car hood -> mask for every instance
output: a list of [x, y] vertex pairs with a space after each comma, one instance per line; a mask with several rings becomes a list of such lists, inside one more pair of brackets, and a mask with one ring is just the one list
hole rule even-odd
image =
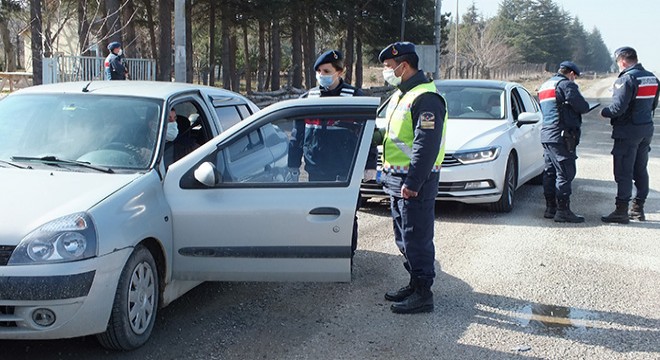
[[47, 222], [62, 216], [77, 212], [87, 211], [96, 204], [140, 176], [142, 174], [105, 174], [38, 170], [0, 169], [0, 177], [2, 181], [0, 188], [0, 197], [1, 201], [0, 214], [0, 245], [17, 245], [25, 235]]
[[509, 128], [508, 120], [490, 120], [486, 121], [482, 120], [458, 119], [449, 119], [446, 128], [445, 153], [452, 153], [457, 151], [481, 148], [491, 145], [499, 136]]

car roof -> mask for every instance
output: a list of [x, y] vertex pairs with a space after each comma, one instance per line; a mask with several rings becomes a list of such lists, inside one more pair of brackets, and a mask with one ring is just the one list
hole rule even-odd
[[249, 101], [242, 95], [223, 89], [201, 85], [176, 82], [140, 81], [81, 81], [77, 82], [68, 82], [28, 87], [15, 92], [15, 94], [74, 93], [84, 94], [83, 89], [87, 86], [87, 94], [104, 95], [130, 96], [160, 99], [166, 99], [174, 95], [182, 93], [201, 90], [215, 98], [221, 96], [225, 96], [229, 98], [240, 98]]
[[513, 82], [509, 82], [497, 80], [477, 79], [456, 79], [454, 80], [435, 80], [434, 82], [437, 87], [448, 86], [471, 87], [493, 88], [496, 89], [505, 89], [510, 88], [514, 86], [521, 86], [520, 84]]

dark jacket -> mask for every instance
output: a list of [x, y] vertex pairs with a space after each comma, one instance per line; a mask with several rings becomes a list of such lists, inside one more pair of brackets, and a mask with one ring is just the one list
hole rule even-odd
[[106, 58], [104, 63], [106, 80], [126, 80], [126, 68], [122, 61], [122, 57], [114, 53], [110, 53]]
[[[316, 179], [324, 179], [329, 181], [346, 176], [346, 164], [352, 163], [353, 153], [358, 139], [355, 132], [362, 126], [345, 120], [339, 121], [331, 121], [312, 119], [296, 121], [291, 134], [292, 138], [289, 145], [288, 167], [297, 167], [301, 165], [303, 156], [305, 160], [305, 170]], [[314, 97], [343, 96], [364, 96], [363, 92], [340, 79], [340, 83], [335, 89], [329, 90], [317, 87], [302, 95], [301, 98]], [[377, 148], [372, 146], [367, 161], [366, 169], [377, 169]]]
[[612, 137], [616, 139], [649, 137], [653, 135], [653, 113], [658, 104], [659, 90], [659, 83], [654, 74], [646, 70], [638, 63], [622, 71], [613, 86], [612, 103], [601, 110], [601, 115], [611, 119], [611, 125], [613, 126]]
[[541, 131], [541, 143], [563, 143], [561, 134], [563, 130], [573, 130], [579, 140], [582, 119], [581, 115], [589, 111], [589, 105], [580, 92], [577, 84], [569, 80], [566, 76], [558, 73], [551, 78], [542, 85], [539, 92], [539, 97], [541, 108], [543, 115], [543, 123]]

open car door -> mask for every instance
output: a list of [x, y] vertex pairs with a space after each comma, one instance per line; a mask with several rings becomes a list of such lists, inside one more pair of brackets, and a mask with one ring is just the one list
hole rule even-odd
[[207, 143], [170, 167], [164, 179], [165, 196], [172, 210], [173, 238], [172, 278], [184, 280], [263, 281], [350, 281], [351, 239], [359, 189], [372, 137], [379, 99], [367, 97], [342, 97], [285, 101], [271, 106], [255, 114]]

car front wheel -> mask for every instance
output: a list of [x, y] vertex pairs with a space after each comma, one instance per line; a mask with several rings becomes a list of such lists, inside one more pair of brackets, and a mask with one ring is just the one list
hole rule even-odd
[[97, 335], [98, 340], [103, 347], [114, 350], [130, 350], [142, 346], [149, 338], [155, 322], [159, 298], [158, 273], [153, 256], [146, 247], [139, 245], [130, 256], [121, 273], [108, 326], [104, 333]]
[[513, 209], [514, 201], [514, 196], [516, 188], [517, 183], [516, 174], [516, 164], [514, 156], [509, 156], [505, 172], [504, 180], [501, 197], [497, 202], [491, 204], [491, 210], [498, 212], [509, 212]]

